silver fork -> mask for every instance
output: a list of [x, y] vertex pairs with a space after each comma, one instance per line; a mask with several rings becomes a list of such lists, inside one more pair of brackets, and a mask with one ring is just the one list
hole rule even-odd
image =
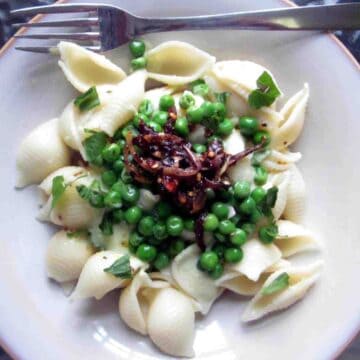
[[[74, 27], [79, 28], [92, 27], [93, 31], [81, 31], [73, 33], [60, 33], [16, 35], [16, 38], [79, 41], [88, 48], [95, 51], [106, 51], [118, 47], [133, 38], [149, 33], [169, 31], [215, 29], [242, 29], [265, 30], [323, 30], [327, 31], [356, 29], [360, 29], [360, 3], [288, 8], [267, 10], [187, 17], [176, 17], [148, 18], [136, 16], [120, 8], [104, 4], [72, 4], [54, 5], [33, 7], [16, 10], [11, 12], [12, 16], [19, 15], [31, 16], [36, 14], [73, 13], [80, 13], [89, 12], [95, 16], [74, 19], [15, 24], [16, 26], [35, 27]], [[29, 46], [15, 48], [20, 50], [43, 53], [50, 52], [55, 46]]]

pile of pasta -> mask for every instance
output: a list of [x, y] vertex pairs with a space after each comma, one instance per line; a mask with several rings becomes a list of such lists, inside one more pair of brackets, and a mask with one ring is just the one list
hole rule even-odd
[[[59, 64], [69, 82], [80, 92], [84, 92], [92, 86], [96, 86], [101, 105], [81, 113], [72, 100], [58, 118], [45, 122], [32, 131], [21, 143], [17, 157], [18, 187], [39, 183], [43, 205], [39, 214], [39, 220], [50, 222], [63, 228], [52, 237], [48, 245], [46, 260], [48, 276], [64, 286], [75, 285], [70, 299], [101, 298], [114, 289], [120, 289], [119, 312], [122, 319], [131, 329], [148, 336], [163, 352], [176, 356], [194, 356], [195, 313], [207, 314], [215, 300], [227, 289], [251, 299], [242, 315], [243, 322], [256, 320], [272, 312], [286, 308], [301, 299], [319, 277], [322, 266], [321, 260], [305, 266], [294, 266], [288, 258], [301, 252], [319, 248], [319, 244], [312, 233], [302, 225], [305, 208], [305, 183], [296, 164], [302, 155], [288, 149], [302, 131], [309, 94], [307, 83], [279, 109], [277, 103], [256, 110], [248, 106], [247, 97], [256, 87], [256, 80], [267, 68], [250, 61], [236, 60], [216, 62], [214, 57], [189, 44], [170, 40], [147, 52], [147, 69], [136, 71], [127, 76], [123, 70], [103, 56], [67, 42], [60, 42], [58, 47], [61, 58]], [[202, 77], [213, 91], [230, 93], [227, 103], [228, 117], [255, 116], [270, 133], [272, 138], [270, 154], [262, 164], [270, 172], [266, 187], [278, 186], [278, 195], [273, 211], [279, 234], [273, 244], [264, 244], [255, 237], [248, 240], [243, 247], [244, 256], [242, 262], [226, 265], [222, 278], [214, 280], [199, 270], [196, 265], [200, 250], [195, 243], [185, 248], [173, 261], [170, 266], [159, 272], [148, 272], [146, 264], [128, 252], [128, 242], [130, 227], [125, 223], [114, 225], [114, 233], [106, 239], [106, 250], [96, 251], [86, 232], [69, 237], [68, 230], [88, 229], [95, 236], [104, 211], [92, 207], [75, 191], [78, 184], [88, 185], [100, 176], [94, 168], [71, 165], [72, 152], [78, 152], [86, 162], [86, 156], [82, 143], [86, 136], [86, 130], [102, 131], [110, 136], [133, 117], [142, 99], [150, 99], [155, 107], [163, 94], [172, 94], [175, 98], [185, 85]], [[123, 254], [128, 254], [134, 275], [132, 279], [122, 279], [103, 271]], [[254, 170], [251, 164], [251, 157], [247, 157], [232, 167], [228, 174], [232, 181], [247, 180], [253, 183]], [[265, 297], [261, 290], [284, 272], [289, 275], [289, 286], [284, 290]], [[224, 143], [226, 151], [234, 154], [244, 149], [245, 143], [239, 131], [235, 130]], [[61, 174], [68, 185], [60, 200], [52, 207], [52, 180]], [[160, 198], [143, 188], [138, 205], [149, 210]], [[155, 80], [160, 84], [156, 89], [146, 90], [147, 79]]]

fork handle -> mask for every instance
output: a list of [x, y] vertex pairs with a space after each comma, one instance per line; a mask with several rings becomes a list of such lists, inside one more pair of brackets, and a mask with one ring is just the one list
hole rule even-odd
[[140, 18], [135, 30], [136, 34], [142, 34], [150, 32], [155, 32], [185, 30], [210, 29], [241, 29], [264, 30], [340, 30], [360, 29], [360, 3], [343, 4], [319, 6], [284, 8], [267, 10], [244, 12], [238, 12], [216, 15], [209, 15], [189, 17], [144, 18]]

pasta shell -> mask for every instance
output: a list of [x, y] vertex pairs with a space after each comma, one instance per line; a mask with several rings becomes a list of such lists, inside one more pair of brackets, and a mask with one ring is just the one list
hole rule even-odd
[[[249, 303], [242, 316], [242, 321], [247, 322], [256, 320], [272, 312], [284, 309], [290, 306], [301, 299], [315, 282], [319, 278], [323, 265], [323, 261], [319, 261], [311, 265], [300, 267], [290, 267], [276, 271], [265, 281], [262, 288]], [[262, 289], [270, 284], [280, 275], [285, 272], [289, 275], [289, 286], [283, 290], [270, 295], [262, 295]]]
[[70, 162], [70, 152], [59, 136], [57, 125], [57, 119], [52, 119], [35, 128], [31, 133], [27, 135], [20, 145], [18, 151], [16, 161], [17, 170], [18, 172], [17, 187], [23, 187], [30, 184], [38, 183], [44, 179], [49, 174], [59, 168], [68, 165]]
[[149, 309], [147, 327], [149, 335], [154, 344], [166, 353], [177, 357], [181, 356], [190, 357], [194, 356], [193, 345], [195, 330], [195, 318], [191, 300], [187, 296], [172, 288], [160, 289], [151, 304]]
[[204, 315], [209, 311], [212, 304], [221, 294], [222, 290], [217, 287], [212, 279], [197, 268], [197, 262], [200, 251], [197, 245], [193, 244], [184, 250], [173, 260], [171, 269], [172, 275], [179, 287], [187, 294], [196, 300], [200, 305], [201, 311]]
[[294, 164], [290, 169], [290, 176], [291, 174], [287, 195], [287, 200], [283, 215], [285, 219], [298, 223], [302, 222], [305, 214], [306, 204], [306, 188], [304, 180], [301, 173], [297, 167]]
[[59, 65], [68, 81], [80, 92], [85, 92], [92, 86], [96, 86], [104, 84], [116, 84], [126, 77], [125, 72], [119, 67], [114, 64], [104, 56], [85, 49], [83, 47], [73, 43], [61, 41], [58, 45], [61, 58]]
[[238, 153], [243, 151], [245, 148], [245, 142], [242, 136], [239, 131], [235, 130], [231, 132], [231, 134], [223, 141], [224, 150], [228, 153], [232, 155], [234, 155]]
[[[122, 251], [108, 250], [102, 251], [96, 253], [89, 258], [83, 268], [75, 289], [71, 297], [73, 299], [80, 299], [94, 297], [97, 299], [101, 299], [105, 294], [116, 288], [124, 287], [129, 283], [129, 279], [122, 279], [104, 271], [104, 269], [109, 267], [118, 259], [126, 253]], [[131, 268], [135, 272], [141, 268], [145, 268], [145, 264], [136, 258], [131, 256], [130, 259]]]
[[48, 244], [46, 255], [47, 276], [59, 282], [67, 282], [78, 279], [82, 269], [88, 259], [94, 252], [94, 248], [90, 245], [88, 237], [86, 234], [80, 234], [75, 237], [68, 237], [66, 231], [63, 230], [56, 233], [51, 239]]
[[107, 236], [105, 241], [107, 250], [113, 250], [126, 251], [128, 246], [128, 242], [131, 230], [131, 228], [127, 223], [123, 222], [119, 223], [121, 224], [117, 224], [113, 225], [113, 234], [109, 236]]
[[247, 101], [250, 92], [257, 88], [257, 80], [264, 71], [267, 71], [272, 77], [275, 82], [275, 79], [271, 72], [262, 66], [256, 63], [250, 61], [234, 60], [225, 61], [217, 62], [213, 67], [212, 71], [216, 78], [245, 100]]
[[281, 149], [287, 147], [293, 143], [297, 139], [301, 132], [304, 124], [305, 117], [305, 113], [309, 97], [309, 88], [308, 84], [304, 84], [303, 89], [290, 98], [281, 110], [280, 113], [284, 118], [283, 123], [281, 123], [275, 134], [273, 134], [272, 142], [272, 146], [276, 149]]
[[278, 235], [275, 241], [275, 243], [281, 251], [284, 257], [292, 256], [297, 253], [318, 248], [319, 245], [314, 236], [310, 231], [306, 229], [302, 226], [287, 220], [280, 220], [277, 222], [278, 228]]
[[226, 266], [226, 272], [228, 273], [243, 274], [249, 279], [255, 282], [259, 279], [261, 274], [268, 268], [280, 260], [281, 256], [280, 250], [273, 244], [265, 245], [256, 239], [251, 239], [244, 244], [242, 248], [243, 252], [243, 259], [238, 263]]
[[159, 195], [155, 195], [150, 191], [146, 189], [140, 189], [140, 196], [137, 205], [145, 211], [148, 211], [152, 210], [156, 203], [160, 200], [160, 196]]
[[171, 85], [180, 85], [189, 83], [201, 77], [207, 71], [208, 71], [215, 62], [215, 58], [207, 53], [187, 43], [178, 41], [169, 41], [163, 43], [151, 50], [147, 54], [147, 69], [149, 73], [149, 78]]
[[255, 171], [254, 168], [251, 163], [251, 159], [248, 157], [246, 157], [239, 161], [238, 161], [226, 171], [231, 181], [234, 182], [245, 180], [250, 182], [252, 183], [255, 175]]
[[293, 164], [301, 159], [301, 153], [299, 152], [294, 153], [286, 150], [280, 151], [276, 150], [272, 150], [270, 155], [263, 161], [262, 165], [270, 172], [279, 172], [283, 171], [291, 169], [290, 168]]
[[130, 328], [144, 335], [148, 334], [146, 325], [148, 309], [149, 305], [148, 298], [142, 295], [142, 290], [145, 288], [150, 288], [157, 289], [170, 286], [167, 282], [161, 281], [152, 281], [147, 273], [143, 271], [139, 271], [138, 273], [131, 282], [121, 293], [119, 300], [119, 312], [122, 319]]

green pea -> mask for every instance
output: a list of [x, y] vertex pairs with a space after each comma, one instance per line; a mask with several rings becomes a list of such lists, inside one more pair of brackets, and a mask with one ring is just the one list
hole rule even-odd
[[113, 222], [114, 223], [119, 223], [124, 220], [124, 211], [120, 209], [116, 209], [114, 210], [113, 210], [111, 214]]
[[272, 243], [276, 237], [278, 233], [278, 229], [276, 225], [272, 224], [273, 225], [269, 225], [260, 227], [259, 232], [259, 237], [262, 242], [266, 244]]
[[139, 221], [138, 226], [138, 230], [141, 234], [145, 236], [149, 236], [152, 235], [153, 231], [153, 226], [154, 228], [155, 223], [154, 219], [150, 216], [145, 216]]
[[230, 210], [228, 205], [224, 203], [220, 202], [216, 202], [212, 205], [211, 210], [215, 215], [216, 215], [218, 219], [222, 220], [227, 218], [229, 214], [229, 210]]
[[136, 248], [144, 241], [144, 237], [143, 237], [139, 234], [136, 232], [132, 232], [129, 237], [129, 245], [134, 246], [132, 247]]
[[156, 258], [157, 254], [157, 250], [154, 246], [144, 243], [145, 244], [140, 244], [136, 252], [136, 256], [141, 260], [147, 262], [151, 262]]
[[119, 180], [120, 181], [118, 181], [112, 185], [111, 190], [113, 191], [120, 192], [120, 195], [123, 190], [124, 184], [123, 182]]
[[132, 40], [129, 44], [129, 49], [133, 57], [137, 58], [143, 56], [145, 52], [145, 43], [141, 40]]
[[131, 66], [133, 70], [137, 70], [142, 69], [146, 67], [147, 61], [145, 57], [139, 57], [132, 60], [131, 61]]
[[193, 96], [191, 94], [185, 93], [180, 97], [179, 104], [181, 108], [186, 110], [187, 109], [195, 104], [195, 100]]
[[243, 116], [239, 118], [239, 125], [241, 134], [247, 137], [253, 136], [258, 130], [259, 128], [259, 121], [255, 117], [247, 116]]
[[210, 275], [214, 280], [219, 279], [222, 275], [224, 271], [224, 268], [222, 264], [221, 263], [217, 263], [215, 267], [210, 273]]
[[207, 144], [209, 145], [214, 142], [218, 142], [222, 143], [222, 139], [219, 137], [215, 135], [210, 136], [207, 140]]
[[146, 124], [150, 123], [148, 122], [150, 121], [148, 116], [144, 114], [140, 113], [139, 113], [134, 116], [133, 122], [136, 127], [139, 127], [141, 121], [145, 123]]
[[193, 144], [192, 146], [194, 150], [197, 154], [201, 154], [205, 152], [206, 152], [207, 148], [205, 145], [201, 144]]
[[175, 124], [175, 130], [178, 135], [185, 137], [189, 134], [189, 130], [188, 121], [185, 117], [180, 117], [176, 119]]
[[226, 136], [230, 135], [233, 130], [234, 126], [231, 120], [227, 118], [224, 119], [224, 120], [220, 122], [217, 129], [217, 133], [221, 136]]
[[248, 237], [252, 234], [254, 233], [255, 229], [255, 225], [251, 223], [243, 223], [241, 227], [246, 233]]
[[102, 156], [105, 161], [109, 162], [113, 162], [119, 158], [120, 154], [120, 150], [121, 150], [118, 144], [114, 143], [110, 144], [108, 144], [102, 151]]
[[247, 239], [247, 235], [245, 231], [242, 229], [237, 228], [230, 236], [230, 241], [233, 245], [241, 247], [239, 246], [241, 246], [245, 243]]
[[263, 214], [257, 209], [255, 209], [250, 215], [250, 219], [249, 219], [252, 223], [256, 224], [257, 223], [263, 218]]
[[203, 109], [202, 107], [198, 107], [192, 106], [187, 111], [187, 118], [190, 123], [195, 124], [201, 123], [202, 120], [204, 116]]
[[209, 90], [210, 90], [208, 85], [204, 83], [200, 84], [196, 84], [195, 86], [193, 86], [192, 92], [197, 95], [199, 95], [203, 97], [205, 97], [209, 94]]
[[226, 248], [224, 245], [220, 244], [216, 244], [212, 249], [212, 251], [214, 251], [217, 255], [219, 259], [221, 259], [225, 256], [224, 255]]
[[239, 181], [234, 184], [234, 194], [237, 199], [243, 199], [249, 196], [251, 191], [251, 187], [249, 182], [245, 180], [241, 181]]
[[122, 135], [125, 139], [130, 131], [133, 137], [138, 135], [139, 134], [138, 131], [133, 125], [130, 124], [126, 126], [122, 129]]
[[193, 219], [188, 219], [184, 220], [184, 228], [189, 231], [194, 231], [195, 227], [195, 220]]
[[213, 106], [214, 106], [214, 113], [212, 116], [212, 118], [216, 120], [218, 123], [225, 118], [226, 114], [226, 110], [225, 105], [221, 102], [215, 102]]
[[118, 208], [122, 206], [121, 198], [121, 194], [119, 192], [115, 191], [111, 191], [105, 196], [104, 200], [104, 204], [108, 207], [113, 208]]
[[135, 224], [139, 222], [141, 218], [142, 214], [142, 210], [137, 206], [134, 206], [129, 208], [125, 211], [125, 215], [124, 215], [126, 222], [128, 222], [130, 224]]
[[102, 208], [105, 206], [104, 201], [104, 197], [101, 193], [97, 192], [91, 192], [91, 194], [89, 200], [90, 205], [95, 208]]
[[140, 194], [139, 190], [135, 185], [129, 184], [124, 184], [121, 189], [121, 196], [124, 201], [129, 204], [134, 204], [139, 200]]
[[219, 225], [219, 232], [224, 235], [228, 235], [232, 233], [236, 230], [236, 227], [234, 223], [229, 220], [222, 220]]
[[179, 236], [182, 232], [184, 228], [183, 220], [178, 216], [171, 216], [167, 218], [166, 223], [167, 231], [170, 236]]
[[209, 101], [206, 101], [201, 104], [201, 107], [203, 111], [204, 118], [210, 118], [214, 115], [215, 111], [215, 107], [213, 103]]
[[255, 174], [254, 181], [256, 185], [263, 185], [267, 182], [268, 174], [267, 170], [262, 166], [261, 165], [255, 167]]
[[148, 117], [153, 113], [154, 109], [152, 102], [148, 99], [144, 99], [140, 104], [138, 111], [142, 114]]
[[113, 169], [117, 174], [121, 174], [122, 170], [123, 170], [125, 165], [123, 160], [121, 159], [116, 160], [113, 164]]
[[214, 270], [219, 261], [218, 255], [213, 251], [206, 251], [200, 255], [200, 265], [203, 270], [209, 271], [209, 272]]
[[154, 225], [152, 231], [154, 237], [159, 240], [163, 240], [168, 237], [166, 225], [162, 223], [158, 223]]
[[155, 213], [160, 217], [158, 218], [164, 219], [170, 216], [172, 209], [169, 203], [164, 201], [161, 201], [157, 203], [155, 207]]
[[183, 240], [178, 239], [171, 242], [169, 248], [169, 255], [172, 257], [174, 257], [184, 250], [185, 246], [185, 244]]
[[236, 263], [241, 261], [243, 257], [243, 252], [241, 248], [234, 248], [232, 247], [225, 250], [225, 252], [224, 257], [226, 262], [231, 263]]
[[266, 130], [262, 130], [256, 132], [253, 137], [253, 143], [256, 144], [261, 144], [263, 141], [265, 146], [269, 144], [271, 141], [271, 137], [269, 133], [270, 132], [264, 131]]
[[254, 199], [251, 197], [247, 197], [247, 198], [243, 200], [239, 207], [239, 209], [242, 213], [250, 215], [256, 208], [256, 204]]
[[216, 231], [215, 233], [214, 231], [214, 236], [216, 240], [222, 243], [226, 242], [227, 241], [227, 237], [223, 234], [218, 231]]
[[104, 185], [108, 186], [106, 187], [110, 187], [117, 182], [117, 177], [114, 171], [110, 170], [106, 170], [108, 171], [104, 171], [101, 175], [101, 179]]
[[153, 121], [160, 125], [160, 126], [164, 126], [167, 122], [168, 118], [168, 113], [165, 111], [159, 111], [161, 110], [154, 112], [153, 116], [152, 117], [152, 121]]
[[256, 204], [259, 204], [265, 199], [267, 192], [264, 188], [260, 187], [256, 187], [251, 193], [251, 196], [254, 200]]
[[170, 95], [162, 95], [159, 102], [159, 106], [160, 110], [167, 111], [172, 107], [175, 105], [175, 101], [173, 97]]
[[160, 271], [161, 270], [168, 266], [170, 262], [169, 256], [165, 253], [163, 252], [159, 252], [153, 264], [156, 269]]
[[149, 123], [147, 125], [152, 128], [155, 132], [159, 132], [158, 133], [163, 131], [163, 130], [162, 126], [157, 123], [158, 122], [153, 121], [149, 121]]
[[215, 214], [209, 213], [205, 218], [203, 223], [203, 227], [205, 231], [207, 231], [212, 232], [216, 230], [219, 225], [219, 221]]

